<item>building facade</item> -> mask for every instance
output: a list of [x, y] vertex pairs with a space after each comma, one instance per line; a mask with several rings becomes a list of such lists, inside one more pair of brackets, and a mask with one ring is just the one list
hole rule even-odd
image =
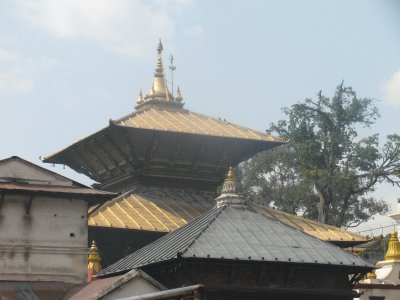
[[[0, 161], [0, 281], [7, 282], [59, 282], [75, 284], [86, 282], [87, 278], [87, 257], [88, 251], [87, 244], [88, 234], [87, 219], [88, 203], [93, 203], [105, 201], [116, 194], [91, 189], [69, 179], [40, 167], [18, 157], [11, 157]], [[5, 287], [1, 286], [0, 291], [4, 291]]]

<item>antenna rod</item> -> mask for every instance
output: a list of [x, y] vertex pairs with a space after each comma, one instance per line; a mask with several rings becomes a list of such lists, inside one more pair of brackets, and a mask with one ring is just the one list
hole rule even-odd
[[173, 72], [176, 70], [176, 66], [173, 65], [174, 58], [172, 54], [171, 54], [169, 58], [170, 64], [169, 68], [171, 71], [171, 83], [172, 95], [173, 100], [174, 98], [174, 87]]

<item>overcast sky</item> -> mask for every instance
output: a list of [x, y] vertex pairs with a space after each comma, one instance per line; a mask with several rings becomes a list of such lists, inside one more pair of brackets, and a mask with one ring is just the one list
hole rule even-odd
[[[344, 79], [345, 84], [354, 88], [359, 96], [375, 98], [382, 117], [367, 134], [378, 132], [383, 135], [400, 132], [400, 2], [395, 0], [291, 1], [233, 1], [156, 0], [152, 1], [125, 0], [0, 0], [0, 126], [2, 141], [0, 145], [0, 160], [15, 154], [40, 165], [39, 156], [46, 156], [106, 126], [110, 118], [116, 119], [133, 111], [139, 90], [147, 91], [150, 86], [156, 58], [156, 45], [159, 37], [163, 39], [165, 64], [169, 55], [173, 52], [177, 69], [174, 75], [175, 86], [179, 84], [187, 109], [225, 119], [232, 122], [262, 131], [283, 117], [280, 108], [313, 96], [321, 89], [326, 96], [331, 96], [336, 86]], [[399, 190], [385, 185], [378, 190], [377, 196], [385, 199], [393, 206], [400, 194]], [[66, 168], [56, 167], [50, 169], [87, 184], [90, 180]], [[377, 218], [370, 226], [391, 224], [390, 219]]]

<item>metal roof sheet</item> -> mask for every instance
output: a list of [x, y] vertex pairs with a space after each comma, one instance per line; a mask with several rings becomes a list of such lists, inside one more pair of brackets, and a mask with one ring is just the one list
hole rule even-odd
[[103, 270], [99, 275], [104, 275], [127, 270], [160, 261], [164, 261], [176, 258], [178, 254], [184, 258], [207, 258], [237, 260], [245, 260], [293, 263], [301, 263], [331, 265], [342, 265], [352, 267], [373, 267], [374, 265], [356, 255], [351, 254], [332, 244], [325, 242], [267, 216], [257, 206], [239, 205], [225, 205], [218, 208], [214, 208], [203, 215], [182, 227], [124, 258]]
[[[174, 189], [150, 187], [142, 187], [140, 191], [130, 192], [122, 195], [111, 201], [105, 203], [99, 208], [89, 212], [89, 226], [120, 228], [151, 231], [168, 232], [175, 230], [185, 224], [209, 210], [215, 205], [215, 193], [193, 191], [191, 192]], [[275, 220], [305, 232], [323, 240], [342, 243], [367, 241], [366, 237], [349, 231], [324, 224], [287, 213], [261, 205], [257, 205], [260, 213]]]
[[96, 210], [90, 212], [89, 218], [88, 222], [89, 226], [94, 226], [131, 229], [150, 231], [167, 232], [173, 231], [199, 216], [213, 207], [215, 195], [213, 193], [203, 192], [178, 191], [174, 189], [142, 187], [139, 191], [126, 193], [104, 204]]
[[356, 242], [360, 243], [368, 241], [367, 237], [353, 232], [336, 227], [332, 226], [291, 214], [275, 209], [262, 205], [258, 205], [260, 213], [262, 213], [269, 217], [273, 218], [285, 224], [303, 231], [318, 238], [326, 241], [337, 242]]
[[240, 126], [236, 125], [224, 120], [217, 119], [212, 117], [182, 109], [176, 109], [157, 107], [152, 107], [152, 108], [136, 112], [121, 119], [114, 122], [118, 126], [138, 128], [165, 131], [169, 131], [196, 134], [245, 139], [265, 141], [271, 142], [284, 143], [284, 141], [280, 138]]

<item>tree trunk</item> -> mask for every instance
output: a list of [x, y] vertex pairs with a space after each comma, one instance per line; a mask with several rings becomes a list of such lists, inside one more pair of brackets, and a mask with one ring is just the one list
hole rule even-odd
[[326, 219], [325, 202], [325, 198], [321, 192], [316, 189], [320, 200], [319, 202], [318, 211], [318, 221], [322, 223], [326, 223]]

